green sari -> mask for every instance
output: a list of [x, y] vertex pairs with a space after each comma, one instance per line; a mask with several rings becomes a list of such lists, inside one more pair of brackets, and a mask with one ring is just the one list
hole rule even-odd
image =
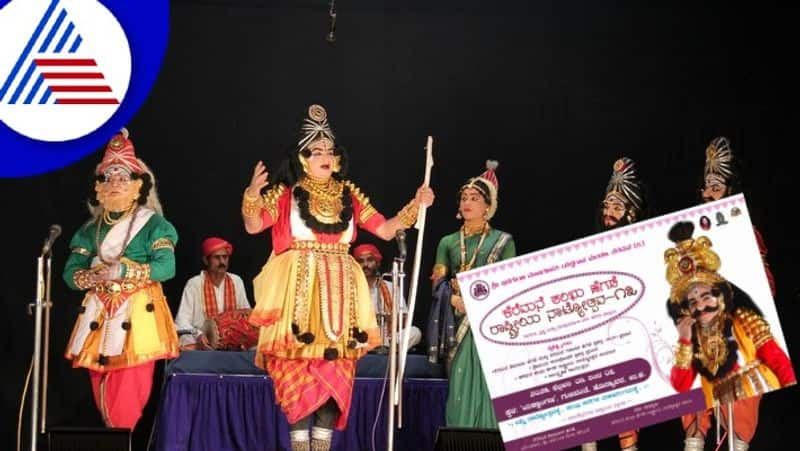
[[[446, 407], [446, 421], [448, 426], [480, 428], [498, 428], [497, 422], [468, 319], [463, 315], [457, 313], [456, 345], [448, 355], [449, 392]], [[481, 239], [481, 234], [475, 234], [465, 238], [465, 255], [468, 262], [475, 256], [471, 269], [516, 256], [516, 249], [511, 235], [491, 228], [475, 255], [476, 249]], [[437, 250], [435, 273], [452, 279], [461, 268], [460, 231], [441, 238]]]

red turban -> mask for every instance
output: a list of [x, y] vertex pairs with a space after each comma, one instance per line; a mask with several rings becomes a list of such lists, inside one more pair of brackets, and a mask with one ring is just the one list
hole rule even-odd
[[380, 252], [376, 246], [372, 244], [367, 243], [356, 246], [353, 250], [353, 256], [356, 258], [367, 254], [371, 254], [378, 262], [382, 261], [382, 256]]
[[226, 249], [229, 255], [232, 254], [233, 247], [230, 243], [223, 239], [216, 237], [212, 237], [205, 239], [202, 243], [201, 250], [203, 257], [207, 257], [211, 254], [221, 249]]

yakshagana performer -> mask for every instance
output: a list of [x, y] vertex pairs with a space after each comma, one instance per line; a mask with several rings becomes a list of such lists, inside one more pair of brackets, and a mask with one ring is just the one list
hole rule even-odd
[[[416, 222], [419, 206], [432, 204], [435, 195], [429, 187], [419, 187], [415, 197], [395, 217], [386, 220], [371, 204], [368, 198], [346, 177], [347, 152], [337, 144], [324, 107], [312, 104], [303, 120], [299, 141], [264, 194], [259, 192], [268, 185], [266, 168], [261, 161], [257, 163], [250, 184], [243, 195], [242, 210], [246, 230], [254, 235], [272, 226], [272, 254], [254, 282], [255, 306], [250, 322], [261, 327], [255, 363], [265, 368], [274, 381], [276, 397], [290, 424], [292, 450], [326, 450], [330, 448], [333, 427], [341, 431], [347, 423], [357, 359], [382, 343], [363, 270], [348, 252], [350, 243], [355, 240], [358, 226], [386, 240], [394, 238], [397, 230], [410, 227]], [[309, 441], [309, 427], [313, 415], [315, 420]]]
[[175, 275], [174, 247], [178, 239], [176, 230], [163, 216], [155, 185], [155, 178], [143, 161], [137, 158], [127, 131], [123, 130], [110, 140], [101, 163], [96, 167], [92, 195], [89, 201], [92, 218], [76, 232], [70, 243], [71, 253], [65, 265], [64, 279], [70, 288], [86, 292], [81, 308], [66, 350], [66, 358], [71, 359], [74, 367], [88, 368], [96, 405], [108, 427], [134, 428], [150, 395], [155, 360], [176, 357], [179, 352], [178, 338], [161, 284]]
[[[648, 218], [651, 213], [649, 208], [647, 191], [643, 182], [639, 176], [635, 162], [626, 156], [615, 161], [611, 177], [607, 185], [598, 216], [599, 231], [605, 231], [631, 224]], [[621, 451], [637, 451], [639, 433], [637, 429], [621, 433], [618, 436]], [[582, 451], [597, 451], [597, 442], [591, 442], [582, 445]]]
[[[732, 403], [735, 450], [746, 451], [757, 427], [759, 404], [763, 393], [796, 383], [796, 377], [789, 358], [776, 342], [761, 312], [749, 295], [718, 273], [721, 264], [719, 256], [711, 249], [713, 243], [706, 237], [692, 238], [694, 227], [692, 223], [682, 221], [671, 228], [669, 236], [676, 246], [665, 251], [666, 277], [672, 287], [667, 306], [670, 315], [676, 323], [679, 336], [670, 382], [679, 393], [688, 391], [699, 373], [708, 406], [722, 405], [723, 426], [727, 427], [728, 404]], [[686, 432], [685, 451], [703, 451], [712, 409], [697, 414], [684, 416], [682, 420]]]

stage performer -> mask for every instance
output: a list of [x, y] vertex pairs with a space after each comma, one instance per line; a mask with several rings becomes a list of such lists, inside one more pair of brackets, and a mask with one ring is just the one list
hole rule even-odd
[[[710, 142], [705, 151], [705, 160], [700, 197], [703, 202], [713, 202], [727, 196], [741, 193], [744, 187], [741, 164], [734, 154], [729, 141], [726, 137], [716, 137]], [[685, 431], [685, 451], [693, 451], [702, 450], [705, 445], [705, 439], [713, 409], [707, 409], [701, 412], [685, 415], [680, 418]], [[753, 229], [764, 266], [764, 270], [773, 296], [775, 297], [775, 283], [767, 259], [767, 248], [759, 230], [754, 225]]]
[[[631, 158], [622, 157], [614, 162], [611, 177], [606, 187], [605, 194], [597, 214], [598, 230], [600, 232], [628, 225], [640, 220], [647, 219], [650, 215], [647, 192], [645, 185], [640, 177], [635, 163]], [[620, 449], [624, 451], [634, 451], [638, 449], [638, 429], [618, 434]], [[597, 442], [591, 442], [582, 445], [582, 451], [597, 451]]]
[[[393, 239], [397, 230], [411, 227], [415, 223], [420, 205], [432, 205], [434, 194], [430, 187], [419, 187], [415, 196], [396, 216], [388, 220], [377, 211], [354, 183], [346, 179], [347, 153], [336, 141], [324, 107], [311, 104], [302, 122], [299, 139], [274, 177], [268, 183], [268, 173], [262, 161], [256, 164], [250, 183], [243, 194], [242, 213], [246, 231], [252, 235], [272, 227], [272, 252], [261, 272], [254, 280], [255, 307], [249, 322], [261, 327], [255, 363], [265, 369], [273, 379], [276, 397], [290, 424], [292, 450], [329, 450], [334, 427], [341, 431], [347, 423], [355, 374], [356, 360], [382, 343], [363, 270], [348, 252], [350, 243], [356, 239], [356, 227], [360, 227], [385, 240]], [[314, 421], [309, 438], [309, 428]]]
[[457, 273], [516, 256], [515, 244], [511, 235], [491, 227], [489, 222], [496, 212], [498, 204], [498, 182], [495, 172], [498, 162], [490, 160], [486, 164], [486, 171], [476, 177], [471, 178], [458, 190], [458, 212], [456, 217], [464, 222], [458, 231], [444, 237], [439, 242], [432, 275], [434, 299], [426, 331], [429, 348], [429, 360], [435, 362], [442, 358], [446, 359], [449, 381], [449, 391], [446, 409], [446, 421], [448, 426], [480, 428], [497, 428], [498, 426], [474, 341], [456, 277]]
[[102, 161], [96, 166], [89, 203], [91, 219], [77, 230], [70, 243], [71, 254], [66, 262], [63, 277], [69, 287], [86, 293], [64, 355], [74, 366], [88, 368], [96, 405], [108, 427], [134, 429], [150, 394], [155, 360], [176, 357], [179, 352], [178, 338], [161, 284], [175, 275], [175, 248], [178, 238], [175, 228], [162, 215], [153, 174], [142, 160], [138, 159], [127, 131], [123, 130], [109, 141]]
[[[773, 337], [761, 311], [749, 295], [718, 273], [721, 263], [719, 256], [713, 250], [711, 240], [704, 236], [693, 239], [694, 224], [680, 221], [670, 229], [669, 236], [676, 246], [665, 251], [666, 277], [672, 289], [667, 304], [668, 312], [675, 322], [679, 337], [671, 377], [671, 384], [679, 392], [689, 391], [699, 373], [707, 405], [719, 404], [726, 430], [729, 403], [733, 405], [733, 425], [734, 447], [737, 451], [746, 451], [757, 427], [760, 400], [763, 393], [796, 383], [796, 377], [789, 358]], [[711, 409], [690, 417], [691, 423], [684, 422], [687, 434], [685, 450], [702, 450], [710, 424]]]
[[250, 312], [250, 306], [243, 281], [240, 276], [228, 271], [234, 247], [231, 243], [219, 237], [208, 237], [201, 244], [202, 261], [206, 267], [199, 274], [189, 279], [184, 287], [181, 300], [175, 320], [182, 350], [204, 350], [213, 349], [213, 329], [210, 325], [226, 312], [230, 313], [238, 309], [242, 315], [230, 319], [234, 321], [223, 325], [236, 330], [236, 335], [244, 338], [250, 335], [255, 345], [255, 329], [245, 322]]

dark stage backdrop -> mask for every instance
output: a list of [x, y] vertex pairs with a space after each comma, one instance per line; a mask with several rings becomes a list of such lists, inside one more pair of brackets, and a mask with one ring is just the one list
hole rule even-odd
[[[794, 361], [800, 360], [800, 335], [792, 323], [799, 310], [796, 223], [796, 176], [797, 72], [789, 69], [796, 54], [796, 10], [765, 6], [651, 6], [591, 1], [340, 1], [335, 45], [327, 44], [327, 5], [324, 0], [172, 1], [171, 37], [163, 68], [151, 96], [129, 126], [138, 153], [155, 171], [166, 216], [179, 230], [177, 277], [164, 285], [172, 308], [176, 309], [184, 282], [200, 270], [199, 242], [208, 235], [220, 235], [235, 243], [232, 270], [248, 280], [258, 273], [270, 250], [268, 235], [247, 236], [239, 215], [240, 198], [257, 159], [274, 168], [295, 136], [304, 110], [311, 102], [326, 105], [339, 142], [351, 149], [351, 177], [388, 217], [407, 202], [422, 179], [426, 135], [435, 136], [435, 163], [431, 184], [439, 197], [428, 218], [421, 280], [426, 281], [439, 237], [456, 230], [456, 191], [466, 178], [480, 174], [487, 157], [499, 160], [500, 203], [494, 226], [512, 233], [521, 254], [592, 234], [596, 210], [615, 159], [625, 154], [635, 159], [654, 193], [653, 203], [661, 214], [696, 204], [706, 145], [718, 133], [730, 137], [736, 152], [746, 161], [748, 203], [770, 249], [769, 259], [778, 283], [777, 303]], [[38, 177], [0, 181], [4, 204], [4, 262], [0, 277], [0, 314], [4, 320], [1, 449], [12, 449], [19, 399], [31, 354], [32, 321], [25, 308], [35, 295], [35, 258], [50, 224], [59, 222], [66, 233], [55, 245], [49, 423], [54, 426], [96, 426], [102, 423], [93, 406], [86, 372], [71, 369], [62, 354], [81, 296], [65, 287], [60, 277], [71, 234], [87, 219], [85, 201], [98, 152], [61, 170]], [[784, 427], [798, 424], [796, 387], [765, 397], [753, 450], [782, 449], [795, 439]], [[681, 428], [675, 421], [642, 431], [642, 447], [652, 450], [682, 448]], [[148, 409], [135, 434], [136, 449], [144, 449], [158, 396], [158, 380]], [[423, 323], [429, 303], [427, 285], [423, 282], [415, 320]], [[391, 258], [395, 247], [387, 242], [380, 247]], [[358, 239], [376, 241], [365, 232]], [[601, 445], [614, 450], [613, 440]], [[652, 308], [664, 308], [659, 298]]]

